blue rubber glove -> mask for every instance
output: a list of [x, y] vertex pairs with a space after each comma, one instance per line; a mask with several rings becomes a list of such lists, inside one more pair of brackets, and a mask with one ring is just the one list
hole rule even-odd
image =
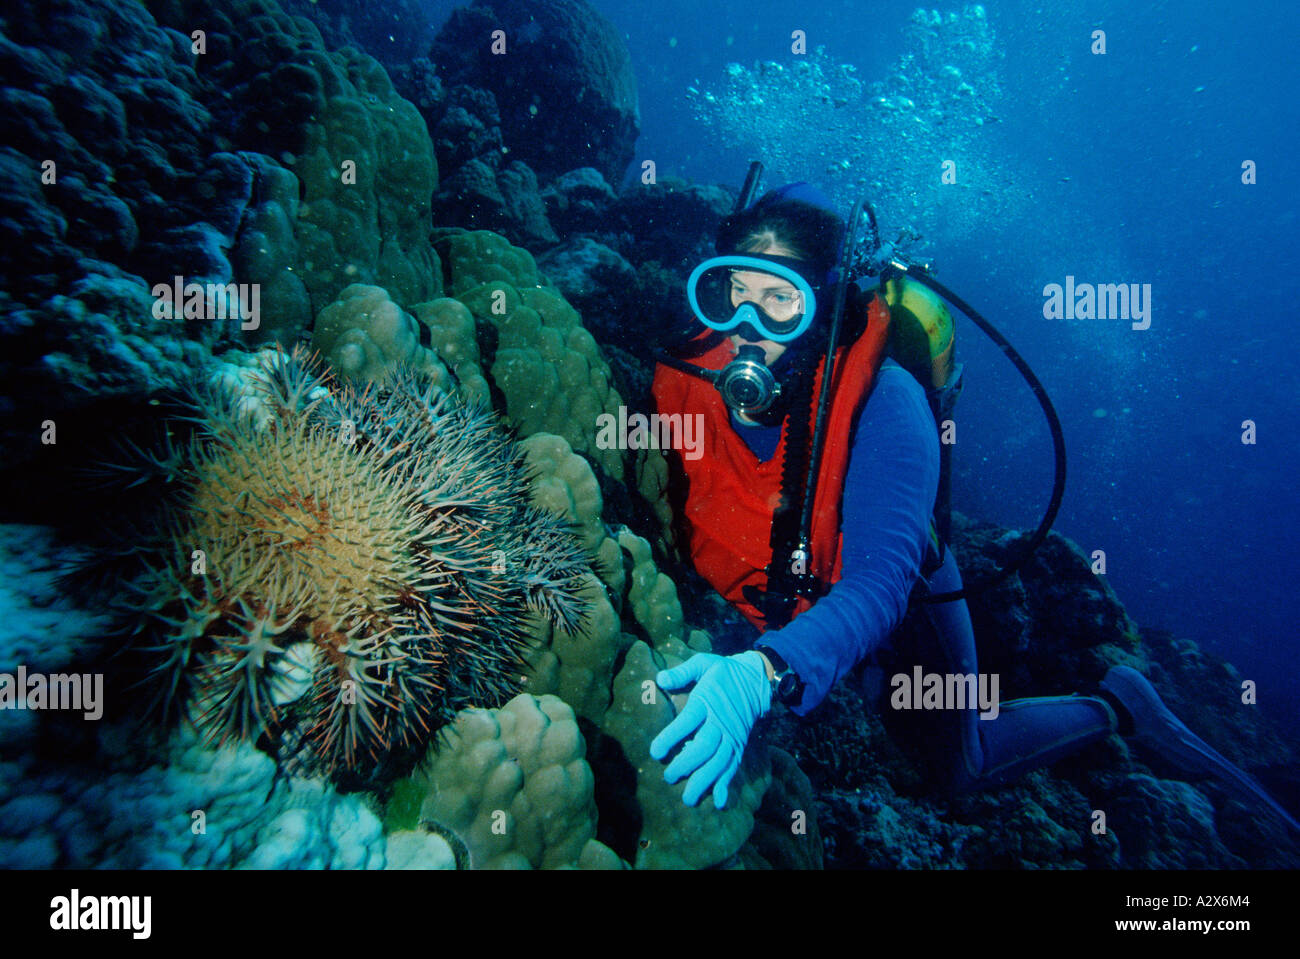
[[695, 682], [684, 710], [650, 743], [650, 755], [660, 761], [690, 735], [696, 733], [665, 770], [665, 780], [670, 784], [690, 775], [683, 797], [684, 803], [693, 807], [711, 787], [716, 808], [724, 808], [728, 794], [727, 787], [739, 767], [747, 739], [756, 720], [770, 709], [771, 687], [762, 656], [754, 650], [728, 657], [700, 652], [673, 669], [658, 672], [656, 683], [665, 690], [677, 690]]

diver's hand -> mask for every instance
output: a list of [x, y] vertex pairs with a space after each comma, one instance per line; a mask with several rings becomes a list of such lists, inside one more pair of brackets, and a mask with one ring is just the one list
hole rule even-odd
[[724, 808], [728, 796], [727, 787], [739, 767], [747, 739], [756, 720], [770, 709], [771, 687], [762, 655], [753, 650], [728, 657], [699, 652], [674, 669], [659, 672], [655, 681], [664, 690], [676, 690], [695, 682], [684, 710], [650, 743], [650, 755], [660, 761], [679, 743], [696, 733], [665, 770], [665, 780], [670, 784], [690, 775], [683, 797], [684, 803], [693, 807], [712, 786], [715, 807]]

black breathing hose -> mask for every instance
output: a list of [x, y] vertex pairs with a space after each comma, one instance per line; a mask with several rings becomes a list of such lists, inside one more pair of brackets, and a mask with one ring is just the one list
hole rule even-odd
[[1043, 386], [1025, 361], [1004, 336], [964, 300], [932, 276], [925, 267], [890, 261], [882, 276], [882, 285], [891, 272], [904, 274], [924, 284], [962, 311], [994, 342], [1020, 373], [1030, 387], [1046, 418], [1052, 438], [1054, 454], [1054, 480], [1050, 502], [1040, 523], [1014, 559], [992, 576], [978, 583], [966, 585], [960, 590], [921, 596], [915, 601], [925, 603], [949, 602], [985, 591], [1002, 581], [1021, 568], [1046, 537], [1057, 515], [1063, 496], [1066, 478], [1066, 457], [1063, 431], [1057, 414]]

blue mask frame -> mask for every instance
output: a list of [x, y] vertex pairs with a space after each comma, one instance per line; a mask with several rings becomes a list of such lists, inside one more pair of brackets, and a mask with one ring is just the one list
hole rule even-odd
[[[734, 329], [747, 322], [769, 339], [779, 343], [787, 343], [799, 337], [810, 327], [817, 313], [817, 300], [814, 289], [799, 272], [773, 260], [753, 256], [730, 255], [715, 257], [705, 261], [694, 269], [687, 281], [687, 295], [693, 313], [703, 324], [711, 329], [724, 332]], [[746, 302], [735, 308], [732, 315], [724, 320], [709, 316], [698, 298], [699, 281], [706, 272], [721, 268], [737, 268], [767, 273], [788, 281], [804, 296], [805, 311], [789, 321], [776, 321], [757, 304]], [[730, 297], [728, 293], [726, 304], [730, 308]]]

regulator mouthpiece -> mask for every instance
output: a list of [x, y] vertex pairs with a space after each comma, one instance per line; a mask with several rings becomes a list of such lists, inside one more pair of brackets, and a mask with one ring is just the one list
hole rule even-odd
[[764, 413], [771, 407], [780, 393], [780, 387], [774, 375], [765, 362], [763, 348], [750, 344], [740, 347], [736, 357], [718, 374], [715, 384], [728, 408], [746, 415], [755, 415]]

